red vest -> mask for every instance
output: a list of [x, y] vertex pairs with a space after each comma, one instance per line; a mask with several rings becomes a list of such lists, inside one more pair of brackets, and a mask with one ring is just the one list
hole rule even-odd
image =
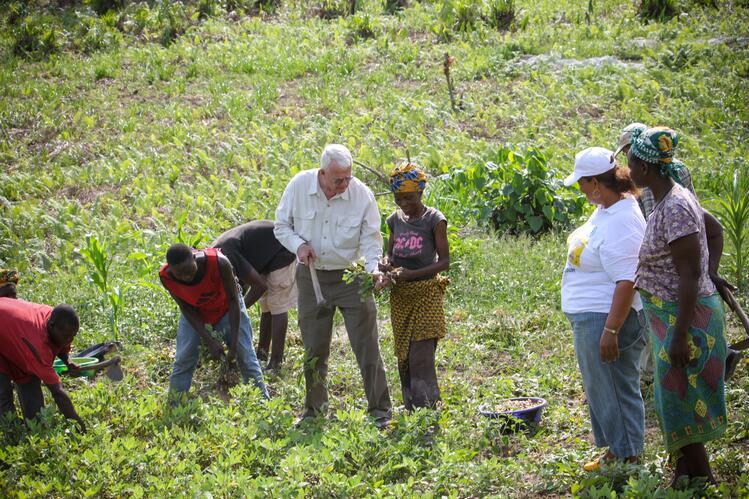
[[52, 367], [55, 356], [64, 352], [69, 352], [70, 345], [59, 347], [52, 343], [47, 330], [47, 322], [53, 310], [50, 306], [32, 303], [23, 300], [4, 297], [0, 299], [0, 373], [5, 374], [18, 383], [26, 383], [36, 377], [47, 385], [60, 384], [60, 379]]
[[199, 316], [205, 324], [215, 324], [228, 312], [229, 306], [228, 298], [223, 283], [218, 262], [218, 254], [220, 250], [212, 248], [201, 250], [195, 250], [194, 253], [201, 251], [206, 255], [205, 272], [200, 282], [193, 284], [185, 284], [171, 277], [167, 272], [168, 264], [164, 265], [159, 272], [162, 283], [171, 293], [196, 309]]

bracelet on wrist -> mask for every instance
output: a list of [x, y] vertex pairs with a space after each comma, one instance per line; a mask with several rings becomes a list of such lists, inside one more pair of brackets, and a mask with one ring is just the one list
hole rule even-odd
[[613, 335], [617, 335], [618, 334], [618, 330], [610, 328], [604, 326], [603, 331], [607, 332]]

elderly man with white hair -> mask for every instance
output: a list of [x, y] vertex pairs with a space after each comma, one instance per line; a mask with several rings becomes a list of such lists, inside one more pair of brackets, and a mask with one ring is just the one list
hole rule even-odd
[[[383, 241], [380, 231], [380, 216], [372, 190], [352, 175], [353, 160], [350, 152], [344, 145], [332, 144], [325, 147], [321, 157], [320, 168], [299, 172], [288, 184], [277, 208], [274, 232], [277, 239], [290, 251], [296, 254], [300, 263], [297, 270], [298, 300], [298, 319], [305, 351], [304, 371], [306, 384], [305, 408], [300, 421], [323, 414], [327, 411], [328, 398], [326, 381], [335, 307], [341, 312], [353, 351], [359, 365], [368, 402], [368, 412], [379, 428], [387, 426], [391, 417], [391, 405], [384, 367], [379, 349], [375, 302], [372, 296], [361, 298], [359, 283], [346, 283], [343, 279], [344, 270], [363, 256], [366, 269], [377, 283], [382, 281], [382, 274], [377, 270]], [[329, 306], [317, 306], [310, 267], [317, 273], [322, 294]]]

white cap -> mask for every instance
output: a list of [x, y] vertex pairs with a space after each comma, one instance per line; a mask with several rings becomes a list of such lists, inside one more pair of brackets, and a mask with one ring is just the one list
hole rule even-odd
[[578, 153], [575, 158], [574, 170], [564, 181], [564, 185], [569, 187], [577, 182], [580, 178], [599, 175], [613, 169], [616, 165], [614, 161], [614, 154], [611, 150], [600, 147], [590, 147]]
[[616, 156], [627, 146], [631, 144], [632, 136], [633, 132], [638, 129], [641, 131], [648, 129], [648, 126], [642, 123], [635, 122], [630, 124], [623, 128], [618, 141], [617, 149], [613, 155]]

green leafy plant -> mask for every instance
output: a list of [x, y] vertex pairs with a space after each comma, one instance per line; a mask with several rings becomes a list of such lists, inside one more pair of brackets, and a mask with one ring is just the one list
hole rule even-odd
[[589, 0], [585, 16], [586, 24], [590, 25], [592, 21], [594, 6], [593, 0]]
[[374, 290], [374, 283], [371, 274], [365, 270], [364, 265], [361, 261], [357, 261], [344, 270], [343, 279], [347, 284], [357, 284], [360, 286], [359, 293], [362, 298], [364, 298], [372, 294]]
[[393, 14], [397, 12], [401, 11], [408, 6], [408, 0], [385, 0], [384, 11], [389, 14]]
[[372, 16], [368, 13], [360, 11], [349, 17], [347, 22], [351, 38], [364, 40], [368, 39], [375, 38], [377, 29], [376, 22]]
[[24, 18], [12, 31], [13, 41], [12, 49], [14, 54], [27, 57], [44, 57], [59, 51], [61, 46], [59, 27], [57, 23], [53, 18], [46, 16], [30, 16]]
[[564, 188], [554, 169], [550, 167], [545, 156], [536, 150], [518, 151], [502, 148], [492, 154], [491, 158], [487, 161], [456, 169], [440, 178], [435, 190], [430, 192], [430, 202], [438, 203], [445, 210], [465, 221], [473, 219], [481, 224], [488, 224], [496, 230], [513, 234], [527, 233], [536, 234], [546, 231], [556, 226], [568, 226], [583, 213], [585, 203], [581, 197], [563, 197]]
[[749, 194], [749, 172], [745, 165], [734, 167], [731, 175], [722, 183], [722, 191], [716, 201], [716, 213], [723, 225], [725, 234], [732, 248], [731, 259], [734, 268], [736, 285], [742, 289], [746, 283], [746, 269], [749, 250]]
[[675, 16], [679, 13], [679, 7], [676, 0], [641, 0], [638, 9], [639, 16], [643, 19], [648, 20], [662, 21], [667, 20]]
[[216, 0], [198, 0], [197, 5], [197, 10], [198, 18], [202, 19], [214, 16], [216, 15], [217, 9]]
[[187, 21], [184, 8], [180, 2], [173, 3], [165, 0], [161, 0], [158, 16], [159, 23], [162, 27], [159, 37], [159, 41], [163, 46], [167, 46], [174, 42], [178, 37], [184, 33], [187, 27]]
[[192, 248], [197, 248], [203, 240], [203, 228], [195, 235], [191, 237], [184, 232], [184, 225], [189, 214], [189, 210], [185, 210], [177, 219], [177, 242], [184, 244]]
[[273, 12], [279, 8], [281, 4], [281, 0], [256, 0], [256, 4], [259, 9], [264, 12]]
[[515, 19], [516, 13], [514, 0], [486, 0], [485, 7], [486, 12], [484, 16], [489, 26], [499, 30], [504, 30], [509, 29]]
[[442, 42], [447, 42], [451, 40], [454, 33], [465, 32], [472, 32], [480, 25], [483, 6], [483, 2], [475, 0], [444, 0], [439, 8], [437, 19], [433, 25], [432, 30]]
[[85, 4], [91, 7], [98, 15], [105, 14], [110, 11], [115, 11], [121, 9], [125, 6], [125, 0], [85, 0]]
[[106, 243], [100, 242], [96, 236], [90, 234], [86, 236], [86, 246], [78, 249], [78, 253], [82, 256], [89, 267], [88, 280], [93, 283], [100, 292], [104, 300], [109, 306], [110, 313], [109, 320], [111, 328], [116, 340], [119, 340], [119, 321], [124, 309], [124, 289], [111, 283], [109, 270], [113, 260], [113, 255]]
[[690, 65], [696, 58], [692, 51], [691, 47], [685, 45], [681, 45], [672, 49], [665, 49], [663, 52], [659, 53], [658, 59], [659, 65], [660, 65], [671, 70], [680, 70]]
[[117, 30], [116, 25], [117, 19], [116, 14], [112, 11], [108, 11], [99, 17], [82, 15], [78, 15], [75, 31], [75, 36], [72, 42], [73, 47], [82, 52], [91, 53], [103, 49], [113, 48], [119, 46], [122, 36]]
[[351, 0], [322, 0], [317, 2], [316, 10], [320, 18], [327, 19], [332, 19], [344, 16], [350, 13], [352, 6]]

